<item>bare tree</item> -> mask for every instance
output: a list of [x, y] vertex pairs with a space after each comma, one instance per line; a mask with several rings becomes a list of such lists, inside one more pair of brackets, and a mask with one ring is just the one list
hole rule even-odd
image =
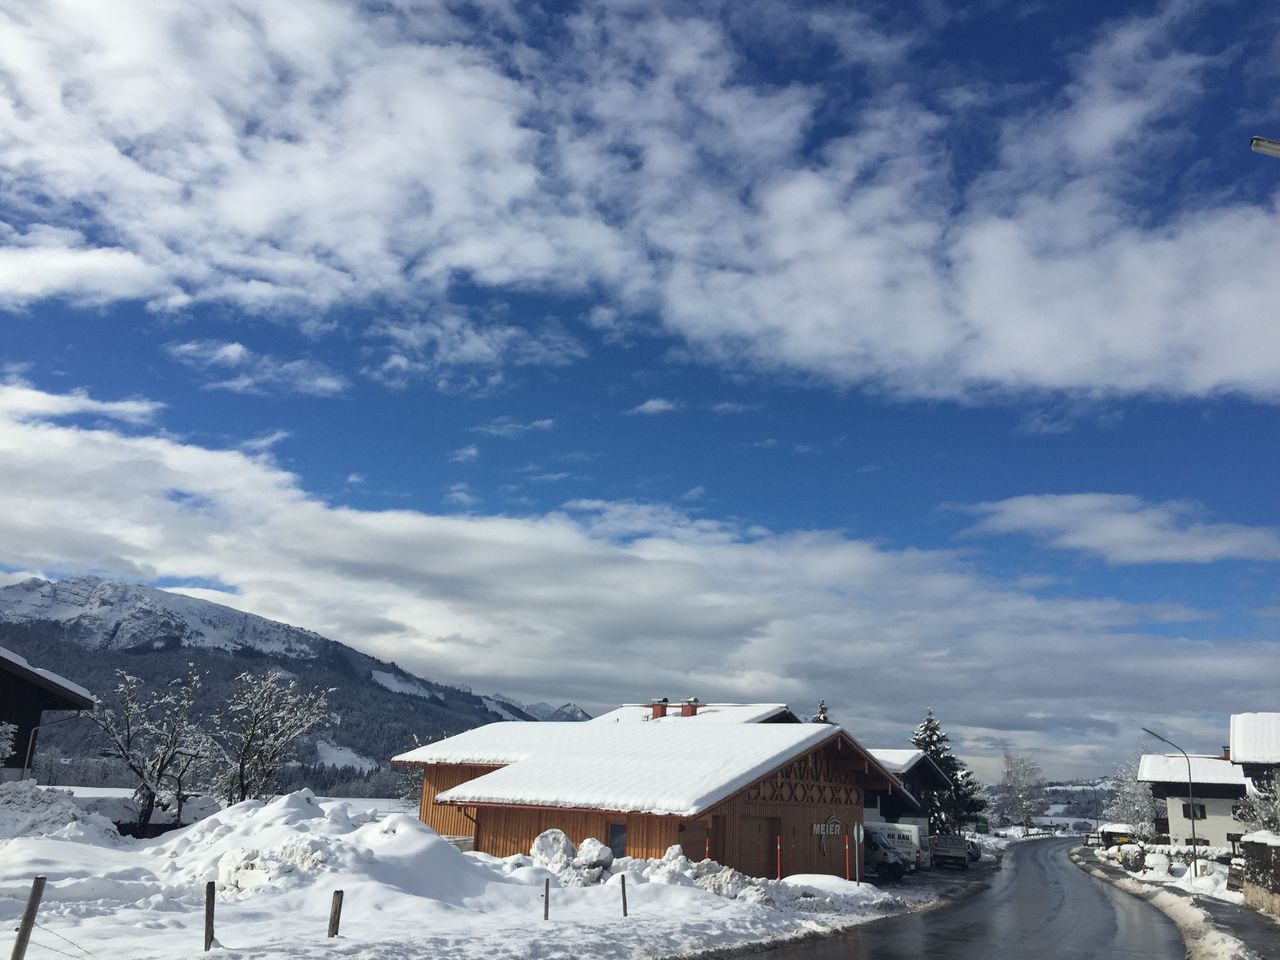
[[1262, 777], [1254, 781], [1246, 796], [1234, 811], [1234, 818], [1254, 830], [1265, 830], [1280, 833], [1280, 770], [1275, 770], [1268, 776]]
[[1038, 764], [1030, 758], [1006, 751], [1004, 755], [1004, 768], [1001, 782], [998, 788], [994, 812], [1010, 820], [1027, 825], [1031, 817], [1039, 814], [1044, 808], [1043, 778]]
[[204, 753], [203, 741], [194, 707], [203, 678], [193, 669], [186, 677], [176, 679], [159, 692], [147, 688], [141, 679], [118, 670], [114, 706], [99, 704], [91, 718], [105, 736], [112, 754], [122, 760], [139, 780], [135, 793], [138, 802], [138, 824], [143, 827], [150, 822], [156, 801], [184, 754]]
[[1127, 824], [1138, 837], [1145, 839], [1154, 836], [1156, 832], [1155, 820], [1160, 815], [1161, 803], [1154, 798], [1150, 785], [1138, 779], [1138, 761], [1134, 760], [1122, 765], [1114, 776], [1114, 791], [1102, 814], [1109, 820]]
[[275, 673], [254, 674], [246, 672], [237, 677], [235, 689], [227, 703], [224, 713], [214, 718], [211, 739], [223, 767], [214, 782], [218, 792], [229, 804], [262, 797], [270, 791], [280, 767], [299, 738], [317, 726], [333, 719], [327, 707], [328, 690], [300, 691], [293, 680], [286, 681]]

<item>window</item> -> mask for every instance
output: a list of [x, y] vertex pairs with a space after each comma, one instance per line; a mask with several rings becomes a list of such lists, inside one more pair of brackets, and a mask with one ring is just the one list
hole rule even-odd
[[1206, 817], [1206, 812], [1205, 805], [1201, 803], [1182, 803], [1182, 815], [1184, 819], [1191, 820], [1204, 820]]
[[625, 823], [612, 823], [608, 825], [608, 845], [615, 857], [622, 857], [626, 856], [626, 837], [627, 829]]

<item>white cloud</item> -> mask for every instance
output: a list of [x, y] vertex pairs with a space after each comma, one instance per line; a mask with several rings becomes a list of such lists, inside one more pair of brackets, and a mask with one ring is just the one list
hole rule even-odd
[[715, 413], [722, 414], [736, 414], [749, 412], [759, 408], [759, 404], [728, 401], [714, 403], [711, 408]]
[[1114, 564], [1171, 563], [1206, 563], [1234, 559], [1280, 561], [1280, 529], [1205, 521], [1206, 511], [1201, 505], [1183, 501], [1148, 502], [1136, 496], [1094, 493], [1062, 495], [1027, 495], [964, 508], [983, 517], [969, 532], [985, 534], [1025, 533], [1041, 539], [1053, 547], [1093, 553]]
[[651, 398], [624, 412], [625, 416], [646, 415], [659, 415], [676, 411], [681, 408], [681, 402], [663, 398]]
[[[1206, 749], [1217, 739], [1199, 720], [1270, 698], [1280, 646], [1273, 642], [1179, 640], [1168, 632], [1201, 614], [1173, 604], [1133, 604], [1107, 598], [1040, 597], [1027, 588], [983, 578], [951, 552], [889, 548], [833, 531], [774, 532], [727, 520], [692, 517], [668, 505], [585, 500], [536, 516], [436, 515], [408, 509], [367, 511], [329, 504], [272, 461], [236, 450], [207, 449], [169, 437], [72, 426], [53, 419], [62, 408], [109, 401], [0, 393], [0, 567], [25, 570], [96, 570], [124, 578], [216, 581], [235, 593], [222, 601], [314, 629], [414, 669], [487, 688], [562, 697], [601, 706], [663, 691], [714, 698], [781, 699], [804, 711], [825, 695], [837, 718], [871, 741], [898, 742], [931, 703], [975, 759], [998, 755], [978, 738], [1004, 738], [1038, 752], [1048, 771], [1064, 773], [1106, 765], [1130, 745], [1140, 723], [1160, 722]], [[471, 509], [474, 493], [462, 484], [450, 490], [451, 504]], [[1182, 719], [1169, 704], [1195, 702], [1197, 715]], [[1044, 669], [1045, 650], [1056, 652], [1052, 671]], [[701, 690], [687, 690], [688, 676], [700, 676]]]
[[[1064, 56], [1065, 84], [1016, 97], [945, 68], [946, 86], [979, 93], [951, 98], [945, 115], [928, 107], [942, 80], [914, 55], [927, 48], [928, 32], [888, 33], [859, 12], [780, 18], [792, 46], [828, 49], [866, 68], [867, 93], [840, 113], [844, 128], [812, 148], [827, 91], [813, 83], [755, 87], [728, 29], [685, 8], [595, 6], [569, 19], [555, 47], [493, 47], [489, 30], [432, 7], [401, 11], [394, 30], [379, 15], [333, 0], [266, 5], [234, 0], [155, 6], [127, 0], [21, 6], [0, 27], [6, 60], [0, 108], [7, 139], [2, 174], [15, 223], [0, 235], [0, 304], [13, 307], [55, 295], [93, 303], [142, 297], [162, 310], [212, 300], [322, 328], [336, 306], [394, 303], [424, 309], [430, 320], [388, 323], [369, 371], [393, 384], [432, 375], [446, 388], [491, 389], [507, 365], [568, 363], [583, 354], [570, 334], [522, 317], [458, 318], [445, 303], [451, 283], [597, 299], [583, 322], [609, 336], [659, 326], [686, 339], [691, 354], [735, 368], [784, 371], [911, 396], [980, 397], [993, 390], [1203, 396], [1233, 391], [1272, 402], [1280, 395], [1280, 353], [1270, 348], [1280, 277], [1270, 264], [1280, 233], [1275, 204], [1179, 193], [1164, 211], [1144, 199], [1158, 145], [1192, 139], [1208, 76], [1246, 54], [1240, 48], [1211, 61], [1174, 45], [1201, 12], [1187, 3], [1105, 25], [1088, 47]], [[953, 160], [949, 136], [982, 121], [999, 150], [976, 176]], [[503, 26], [519, 38], [525, 26], [513, 13]], [[995, 97], [1004, 119], [978, 112]], [[518, 50], [519, 71], [501, 62]]]
[[92, 414], [135, 424], [149, 423], [164, 408], [164, 404], [150, 400], [134, 399], [119, 401], [97, 401], [80, 391], [63, 394], [51, 394], [40, 391], [17, 379], [0, 383], [0, 408], [13, 420], [37, 419]]
[[333, 396], [344, 392], [348, 386], [347, 380], [322, 363], [309, 359], [283, 360], [269, 355], [257, 354], [239, 343], [210, 340], [198, 340], [167, 344], [166, 349], [170, 356], [190, 367], [214, 377], [204, 383], [205, 388], [241, 393], [298, 393], [311, 396]]
[[480, 498], [473, 493], [469, 485], [464, 482], [458, 482], [451, 485], [444, 499], [445, 503], [466, 508], [474, 507], [480, 502]]
[[450, 454], [448, 458], [450, 462], [459, 463], [474, 463], [479, 459], [480, 453], [478, 445], [474, 444], [469, 444], [455, 450]]
[[531, 432], [538, 432], [551, 430], [556, 422], [548, 417], [531, 421], [523, 421], [511, 416], [502, 416], [472, 428], [473, 432], [509, 439], [521, 436]]
[[279, 429], [269, 433], [254, 437], [239, 444], [240, 448], [253, 453], [263, 453], [272, 449], [281, 442], [291, 437], [292, 433], [287, 430]]

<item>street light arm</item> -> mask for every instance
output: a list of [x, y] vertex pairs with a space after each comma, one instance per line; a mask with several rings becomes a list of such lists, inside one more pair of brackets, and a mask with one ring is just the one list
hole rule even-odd
[[[1192, 852], [1193, 861], [1192, 866], [1193, 881], [1198, 874], [1197, 842], [1195, 824], [1195, 809], [1193, 775], [1189, 756], [1183, 748], [1157, 733], [1147, 728], [1143, 727], [1144, 732], [1173, 747], [1181, 753], [1186, 761], [1188, 773], [1188, 816], [1191, 826]], [[1280, 148], [1279, 142], [1276, 147]]]

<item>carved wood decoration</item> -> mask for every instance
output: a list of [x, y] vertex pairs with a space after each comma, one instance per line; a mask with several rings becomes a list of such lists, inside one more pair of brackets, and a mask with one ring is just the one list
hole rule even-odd
[[847, 769], [840, 769], [835, 766], [828, 751], [814, 751], [780, 770], [772, 777], [755, 784], [746, 791], [747, 801], [813, 804], [863, 804], [862, 789], [856, 785], [855, 774]]

